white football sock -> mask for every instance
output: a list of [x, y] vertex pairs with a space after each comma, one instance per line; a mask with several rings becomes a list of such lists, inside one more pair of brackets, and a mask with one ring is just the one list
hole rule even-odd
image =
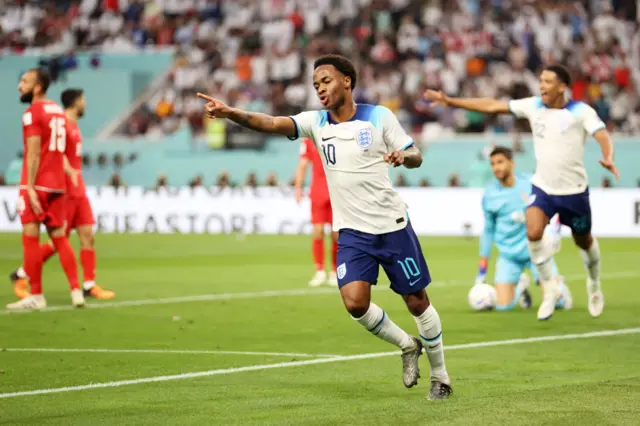
[[553, 249], [548, 239], [544, 238], [538, 241], [530, 241], [528, 242], [531, 259], [535, 265], [541, 282], [543, 283], [547, 283], [551, 281], [553, 277], [553, 263], [552, 261]]
[[27, 278], [27, 275], [22, 266], [17, 269], [16, 273], [19, 278]]
[[362, 325], [367, 330], [378, 337], [400, 348], [404, 351], [415, 348], [416, 344], [412, 337], [393, 322], [379, 306], [371, 302], [367, 311], [361, 318], [352, 318]]
[[580, 249], [580, 255], [584, 264], [587, 273], [590, 280], [595, 283], [599, 286], [600, 278], [600, 251], [598, 241], [594, 238], [591, 246], [587, 251]]
[[95, 281], [85, 281], [83, 285], [84, 290], [89, 290], [95, 286]]
[[444, 354], [442, 340], [442, 330], [440, 318], [435, 308], [431, 305], [419, 316], [413, 318], [416, 322], [422, 342], [428, 357], [431, 368], [431, 377], [439, 380], [445, 383], [449, 384], [449, 377], [445, 367]]

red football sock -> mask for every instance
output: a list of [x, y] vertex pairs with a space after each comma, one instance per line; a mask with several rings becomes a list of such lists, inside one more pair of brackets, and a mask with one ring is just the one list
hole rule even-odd
[[332, 270], [335, 271], [336, 271], [337, 265], [337, 260], [338, 242], [335, 240], [333, 240], [332, 243]]
[[324, 238], [314, 238], [313, 240], [312, 249], [314, 261], [316, 268], [319, 272], [320, 270], [324, 270]]
[[23, 255], [24, 269], [29, 279], [31, 295], [38, 295], [42, 294], [42, 260], [40, 254], [39, 236], [31, 236], [23, 235], [22, 239], [23, 243]]
[[56, 251], [52, 244], [51, 244], [47, 242], [47, 243], [40, 245], [40, 255], [43, 263], [45, 263], [50, 257], [54, 255]]
[[60, 262], [70, 285], [71, 290], [79, 289], [77, 265], [75, 254], [66, 236], [52, 238], [52, 241], [59, 256]]
[[88, 282], [95, 281], [96, 271], [96, 255], [94, 249], [81, 249], [80, 254], [80, 260], [82, 265], [84, 278], [84, 283]]

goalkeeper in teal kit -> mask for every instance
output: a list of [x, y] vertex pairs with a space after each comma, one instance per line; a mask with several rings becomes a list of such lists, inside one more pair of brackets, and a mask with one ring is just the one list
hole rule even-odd
[[[525, 221], [525, 211], [530, 200], [531, 188], [530, 178], [526, 175], [514, 173], [513, 153], [511, 149], [499, 146], [493, 149], [490, 155], [492, 169], [496, 178], [485, 189], [482, 201], [485, 223], [484, 230], [480, 240], [480, 261], [476, 284], [484, 283], [489, 259], [493, 244], [498, 248], [499, 254], [496, 264], [494, 281], [497, 297], [496, 310], [500, 311], [511, 310], [518, 301], [523, 308], [531, 308], [531, 297], [529, 291], [530, 280], [523, 270], [530, 269], [536, 283], [538, 280], [537, 273], [529, 254]], [[557, 303], [558, 308], [570, 309], [572, 305], [571, 294], [559, 275], [556, 265], [553, 265], [554, 279], [560, 280], [563, 296]], [[558, 221], [553, 221], [545, 238], [552, 238], [558, 250], [560, 241]]]

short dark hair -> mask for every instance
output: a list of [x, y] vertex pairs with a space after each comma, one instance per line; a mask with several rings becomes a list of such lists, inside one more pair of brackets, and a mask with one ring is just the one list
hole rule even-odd
[[353, 63], [347, 58], [343, 56], [336, 54], [330, 54], [319, 57], [315, 60], [314, 65], [314, 69], [315, 69], [323, 65], [331, 65], [337, 70], [344, 75], [350, 77], [351, 81], [351, 87], [352, 91], [356, 87], [357, 75], [355, 67]]
[[561, 65], [551, 65], [544, 68], [544, 70], [549, 71], [555, 73], [558, 79], [567, 86], [571, 86], [571, 75], [569, 70], [565, 66]]
[[494, 149], [490, 152], [489, 156], [492, 157], [496, 155], [504, 155], [508, 160], [512, 160], [513, 158], [513, 150], [510, 148], [503, 146], [497, 146], [493, 148]]
[[70, 88], [63, 91], [60, 98], [62, 104], [65, 109], [71, 108], [74, 104], [84, 93], [82, 89], [78, 88]]
[[49, 87], [51, 82], [51, 78], [48, 72], [46, 71], [42, 68], [34, 68], [29, 70], [30, 72], [34, 72], [36, 75], [36, 79], [37, 83], [41, 86], [43, 93], [46, 93]]

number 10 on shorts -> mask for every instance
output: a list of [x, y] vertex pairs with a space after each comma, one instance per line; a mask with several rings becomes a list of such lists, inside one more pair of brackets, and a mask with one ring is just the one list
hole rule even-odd
[[408, 257], [403, 260], [397, 260], [397, 262], [401, 267], [408, 281], [414, 278], [419, 277], [421, 274], [416, 262], [414, 258]]

